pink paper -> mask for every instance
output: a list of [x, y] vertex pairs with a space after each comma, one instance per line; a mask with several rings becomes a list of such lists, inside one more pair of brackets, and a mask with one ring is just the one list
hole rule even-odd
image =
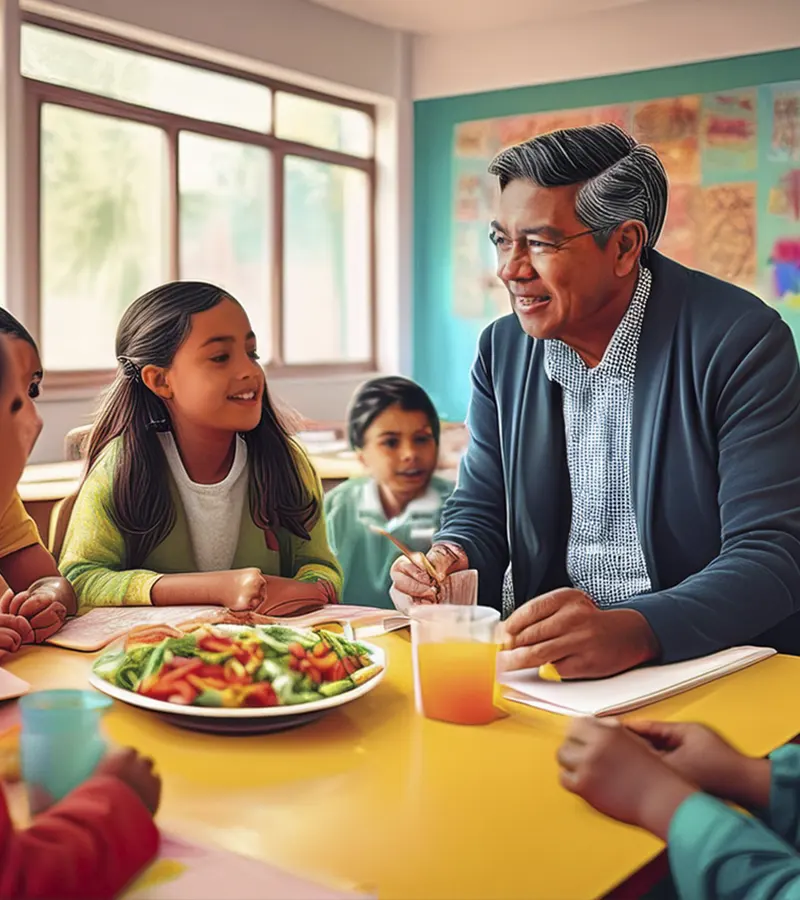
[[256, 860], [225, 851], [186, 842], [169, 835], [162, 835], [161, 849], [158, 858], [124, 896], [124, 900], [223, 900], [227, 898], [238, 900], [368, 900], [366, 895], [355, 892], [334, 890], [296, 876]]
[[[6, 670], [0, 668], [0, 701], [15, 699], [27, 693], [30, 689], [30, 684], [14, 675]], [[0, 714], [1, 716], [6, 707], [0, 707]], [[0, 730], [2, 730], [2, 721], [0, 718]]]

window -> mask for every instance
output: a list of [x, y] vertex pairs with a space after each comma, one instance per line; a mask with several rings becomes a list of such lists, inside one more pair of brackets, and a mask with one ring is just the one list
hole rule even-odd
[[28, 110], [29, 208], [35, 211], [30, 237], [32, 255], [29, 322], [36, 324], [45, 366], [56, 384], [102, 383], [114, 365], [114, 336], [121, 313], [134, 298], [159, 283], [177, 278], [213, 281], [227, 289], [246, 307], [258, 339], [260, 356], [272, 371], [295, 369], [365, 371], [374, 368], [374, 108], [145, 48], [111, 37], [29, 16], [22, 26], [21, 61]]

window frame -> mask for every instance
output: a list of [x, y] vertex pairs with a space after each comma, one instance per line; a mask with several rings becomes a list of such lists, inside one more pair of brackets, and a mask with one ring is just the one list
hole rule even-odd
[[[270, 132], [261, 132], [172, 113], [23, 76], [25, 116], [25, 195], [26, 199], [25, 244], [25, 297], [22, 306], [26, 324], [37, 341], [41, 342], [41, 110], [46, 103], [158, 127], [166, 136], [169, 189], [168, 204], [169, 239], [167, 276], [171, 281], [179, 277], [180, 208], [178, 143], [181, 130], [266, 148], [271, 154], [271, 289], [268, 301], [271, 326], [270, 359], [263, 367], [269, 377], [303, 377], [368, 373], [377, 371], [378, 315], [376, 261], [376, 193], [377, 165], [375, 155], [377, 115], [374, 105], [332, 95], [150, 45], [102, 31], [27, 12], [22, 15], [22, 22], [143, 54], [242, 79], [267, 87], [272, 93], [272, 111]], [[295, 156], [364, 171], [368, 180], [368, 283], [370, 322], [370, 353], [367, 361], [288, 364], [284, 358], [283, 298], [284, 288], [284, 157]], [[275, 137], [275, 92], [282, 91], [365, 113], [373, 124], [373, 155], [366, 158]], [[47, 371], [47, 395], [72, 393], [76, 390], [105, 387], [113, 378], [114, 370], [74, 370]]]

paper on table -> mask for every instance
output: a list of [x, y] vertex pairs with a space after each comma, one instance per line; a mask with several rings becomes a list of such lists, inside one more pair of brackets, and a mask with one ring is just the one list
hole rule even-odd
[[0, 701], [15, 699], [27, 693], [30, 689], [30, 684], [0, 667]]
[[[99, 650], [136, 627], [152, 624], [167, 624], [175, 626], [200, 618], [206, 614], [219, 613], [223, 608], [216, 606], [179, 606], [175, 607], [114, 607], [94, 609], [80, 617], [69, 620], [61, 630], [46, 642], [52, 645], [78, 651], [91, 652]], [[321, 624], [350, 622], [356, 634], [362, 637], [373, 636], [407, 626], [409, 620], [399, 616], [393, 611], [370, 607], [337, 605], [332, 604], [302, 616], [274, 618], [274, 622], [295, 627], [308, 627]]]
[[136, 627], [153, 624], [166, 624], [175, 625], [198, 617], [205, 613], [219, 611], [219, 606], [177, 606], [175, 607], [119, 607], [97, 608], [80, 617], [69, 620], [60, 631], [48, 639], [47, 643], [68, 649], [89, 652], [97, 651]]
[[728, 649], [705, 657], [662, 666], [646, 666], [604, 679], [594, 680], [554, 682], [539, 679], [537, 668], [505, 673], [498, 679], [505, 688], [504, 697], [517, 702], [565, 715], [578, 716], [590, 715], [597, 716], [617, 715], [655, 702], [717, 679], [774, 655], [777, 651], [769, 648], [744, 646]]
[[162, 835], [159, 857], [140, 877], [123, 896], [125, 900], [223, 900], [227, 898], [238, 900], [329, 900], [367, 900], [367, 895], [351, 891], [334, 890], [298, 877], [256, 860], [225, 851], [188, 843], [168, 835]]

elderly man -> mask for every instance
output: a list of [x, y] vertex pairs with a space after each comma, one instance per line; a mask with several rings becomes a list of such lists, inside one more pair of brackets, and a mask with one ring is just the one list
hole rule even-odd
[[[563, 677], [603, 677], [649, 661], [673, 662], [753, 640], [800, 653], [800, 375], [792, 334], [776, 312], [743, 290], [677, 264], [654, 251], [666, 215], [667, 179], [657, 155], [613, 125], [601, 125], [550, 133], [501, 152], [490, 166], [501, 187], [498, 216], [490, 235], [514, 314], [495, 321], [483, 332], [472, 374], [469, 447], [429, 559], [440, 576], [469, 567], [479, 570], [481, 603], [500, 607], [502, 579], [510, 558], [515, 610], [507, 620], [508, 666], [519, 669], [553, 662]], [[436, 596], [426, 573], [403, 558], [393, 566], [394, 585], [422, 601]]]

